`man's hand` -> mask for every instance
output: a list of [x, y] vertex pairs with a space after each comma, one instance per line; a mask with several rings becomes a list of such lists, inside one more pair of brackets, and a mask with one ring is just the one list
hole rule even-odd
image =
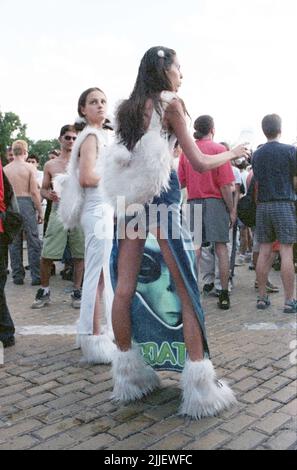
[[60, 199], [58, 195], [55, 191], [51, 190], [50, 191], [49, 189], [48, 194], [47, 200], [48, 199], [54, 202], [59, 202]]
[[39, 225], [43, 224], [44, 220], [43, 215], [42, 213], [38, 213], [37, 217], [37, 221], [38, 225]]
[[237, 212], [235, 208], [234, 207], [230, 213], [229, 212], [230, 220], [230, 228], [231, 228], [235, 225], [237, 218]]

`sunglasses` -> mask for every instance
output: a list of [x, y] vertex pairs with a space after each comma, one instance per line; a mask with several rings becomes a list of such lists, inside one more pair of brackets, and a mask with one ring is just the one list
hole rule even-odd
[[67, 141], [72, 141], [70, 140], [74, 141], [78, 138], [75, 136], [70, 136], [66, 135], [65, 137], [64, 135], [64, 139]]

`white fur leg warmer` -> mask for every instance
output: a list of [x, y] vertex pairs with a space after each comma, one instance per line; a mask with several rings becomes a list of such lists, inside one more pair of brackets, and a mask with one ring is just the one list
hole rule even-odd
[[138, 349], [133, 347], [133, 348], [126, 352], [124, 352], [117, 350], [114, 356], [112, 369], [114, 386], [112, 398], [118, 401], [127, 402], [137, 400], [150, 393], [156, 388], [160, 386], [159, 377], [151, 367], [145, 363]]
[[107, 334], [102, 334], [98, 336], [88, 335], [80, 335], [79, 340], [84, 359], [90, 364], [109, 364], [112, 362], [113, 356], [116, 350], [116, 346]]
[[234, 394], [230, 387], [223, 381], [217, 381], [215, 371], [212, 362], [208, 359], [193, 362], [187, 359], [181, 380], [183, 392], [183, 398], [180, 413], [191, 417], [197, 419], [214, 416], [223, 410], [227, 409], [236, 403], [236, 399]]

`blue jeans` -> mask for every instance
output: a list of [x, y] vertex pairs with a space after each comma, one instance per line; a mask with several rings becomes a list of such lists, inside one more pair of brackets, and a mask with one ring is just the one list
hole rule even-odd
[[7, 267], [6, 263], [8, 247], [7, 243], [5, 242], [2, 234], [0, 234], [0, 341], [9, 339], [14, 336], [15, 331], [14, 324], [10, 315], [6, 300], [5, 293], [5, 286], [7, 278]]

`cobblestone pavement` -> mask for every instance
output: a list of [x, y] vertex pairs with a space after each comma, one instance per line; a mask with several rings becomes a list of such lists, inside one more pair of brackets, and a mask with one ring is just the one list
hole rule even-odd
[[[282, 294], [272, 294], [272, 307], [266, 311], [257, 311], [255, 307], [254, 273], [245, 265], [237, 268], [236, 286], [232, 298], [232, 309], [226, 313], [217, 309], [215, 296], [204, 299], [209, 339], [212, 358], [219, 376], [227, 379], [237, 395], [239, 405], [215, 418], [205, 419], [198, 422], [183, 418], [177, 415], [180, 400], [179, 375], [174, 373], [161, 373], [163, 388], [139, 402], [124, 406], [118, 406], [110, 401], [112, 384], [109, 366], [85, 366], [80, 363], [81, 356], [80, 351], [75, 349], [75, 324], [79, 314], [70, 307], [70, 296], [64, 290], [71, 284], [60, 280], [60, 275], [52, 278], [52, 306], [39, 311], [29, 309], [36, 291], [26, 279], [26, 286], [15, 286], [9, 277], [7, 288], [9, 305], [17, 327], [16, 346], [5, 351], [5, 364], [0, 370], [0, 449], [56, 449], [159, 450], [232, 449], [297, 449], [297, 387], [296, 316], [282, 314]], [[272, 273], [272, 282], [280, 284], [279, 273]], [[61, 331], [67, 334], [61, 337]]]

